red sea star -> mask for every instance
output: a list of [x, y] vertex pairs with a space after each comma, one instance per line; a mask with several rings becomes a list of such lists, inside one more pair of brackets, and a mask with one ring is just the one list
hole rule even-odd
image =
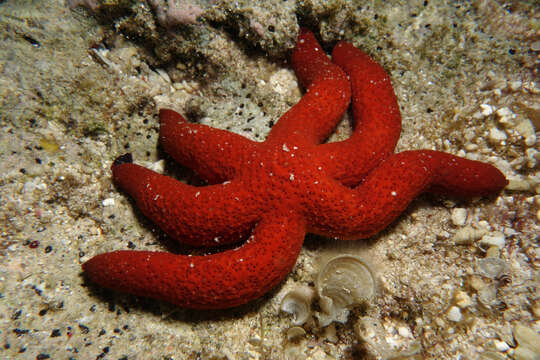
[[[254, 142], [233, 133], [186, 121], [182, 116], [171, 110], [160, 110], [160, 140], [164, 148], [178, 162], [193, 169], [212, 185], [201, 187], [190, 186], [131, 163], [131, 156], [119, 157], [112, 166], [114, 181], [135, 199], [141, 211], [173, 238], [183, 243], [206, 247], [234, 243], [247, 239], [239, 248], [204, 256], [188, 256], [146, 251], [117, 251], [96, 256], [82, 265], [90, 279], [105, 287], [167, 301], [186, 308], [212, 309], [233, 307], [256, 299], [278, 284], [292, 270], [307, 232], [345, 239], [366, 238], [380, 231], [393, 221], [419, 193], [427, 191], [466, 197], [498, 193], [508, 182], [494, 166], [436, 151], [422, 150], [392, 154], [400, 133], [401, 118], [390, 80], [384, 69], [364, 53], [345, 41], [335, 45], [331, 62], [310, 31], [301, 30], [292, 58], [292, 64], [301, 83], [307, 90], [301, 101], [283, 115], [262, 143]], [[350, 138], [340, 142], [321, 144], [333, 129], [349, 105], [351, 89], [355, 128]]]

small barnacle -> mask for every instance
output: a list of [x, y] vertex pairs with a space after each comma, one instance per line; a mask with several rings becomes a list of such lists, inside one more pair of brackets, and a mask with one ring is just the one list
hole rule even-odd
[[286, 294], [281, 302], [280, 309], [283, 311], [293, 315], [293, 319], [292, 323], [295, 325], [302, 325], [311, 317], [311, 304], [314, 297], [314, 290], [310, 287], [302, 284]]
[[364, 260], [359, 257], [351, 255], [340, 255], [331, 259], [324, 265], [317, 278], [316, 283], [317, 292], [320, 298], [319, 302], [322, 312], [318, 316], [321, 326], [327, 326], [333, 321], [345, 323], [351, 306], [366, 302], [373, 298], [376, 292], [376, 279], [371, 267]]

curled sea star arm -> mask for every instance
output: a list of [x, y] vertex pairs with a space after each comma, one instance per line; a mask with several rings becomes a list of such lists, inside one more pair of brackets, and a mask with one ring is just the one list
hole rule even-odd
[[184, 184], [170, 177], [159, 174], [141, 166], [130, 163], [121, 163], [116, 160], [112, 167], [114, 180], [116, 184], [134, 198], [139, 209], [156, 224], [174, 239], [182, 243], [198, 246], [210, 246], [238, 242], [248, 233], [259, 218], [260, 210], [260, 203], [256, 202], [248, 191], [234, 181], [202, 187], [197, 187]]
[[199, 256], [191, 256], [179, 255], [163, 252], [135, 251], [116, 251], [95, 256], [83, 265], [84, 270], [93, 281], [104, 287], [129, 293], [164, 300], [182, 307], [201, 309], [220, 309], [236, 306], [258, 298], [278, 284], [291, 270], [295, 263], [303, 242], [305, 231], [305, 222], [297, 213], [290, 213], [277, 216], [270, 215], [260, 221], [254, 229], [252, 236], [241, 247], [213, 255]]
[[188, 122], [178, 113], [169, 109], [161, 109], [159, 114], [160, 118], [160, 141], [166, 151], [179, 163], [192, 169], [208, 182], [214, 184], [232, 179], [242, 165], [245, 153], [252, 151], [251, 149], [256, 147], [257, 143], [237, 134], [203, 125]]
[[369, 56], [349, 43], [339, 42], [335, 47], [332, 54], [332, 60], [346, 72], [350, 79], [352, 94], [352, 111], [354, 122], [354, 129], [350, 138], [339, 142], [329, 143], [319, 146], [317, 150], [320, 154], [325, 168], [335, 179], [348, 186], [352, 186], [358, 184], [364, 176], [381, 161], [392, 153], [399, 138], [401, 129], [401, 117], [396, 97], [393, 90], [390, 78], [384, 69]]
[[267, 138], [266, 143], [278, 143], [285, 139], [301, 144], [317, 144], [323, 141], [334, 128], [348, 107], [350, 100], [350, 85], [344, 72], [337, 66], [331, 62], [311, 32], [301, 28], [296, 47], [291, 56], [292, 65], [300, 82], [307, 90], [301, 100], [281, 117], [279, 121], [274, 125]]
[[408, 151], [392, 155], [371, 172], [359, 186], [353, 189], [347, 187], [321, 183], [321, 195], [311, 197], [315, 201], [307, 207], [312, 217], [307, 216], [307, 222], [313, 224], [309, 230], [318, 233], [350, 239], [366, 238], [382, 230], [403, 212], [411, 201], [419, 194], [426, 191], [461, 197], [483, 196], [499, 192], [506, 186], [507, 181], [502, 173], [492, 165], [462, 158], [438, 151], [420, 150], [416, 151]]

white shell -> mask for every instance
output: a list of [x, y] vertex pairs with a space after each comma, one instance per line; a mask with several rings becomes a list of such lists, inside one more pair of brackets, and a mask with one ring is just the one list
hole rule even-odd
[[333, 321], [346, 323], [349, 309], [354, 305], [368, 301], [373, 298], [376, 292], [376, 278], [371, 268], [362, 258], [352, 255], [340, 255], [331, 259], [324, 265], [322, 270], [318, 275], [316, 282], [317, 291], [320, 298], [319, 304], [322, 311], [318, 316], [321, 326], [327, 326]]
[[293, 315], [293, 319], [292, 323], [295, 325], [302, 325], [311, 317], [311, 304], [314, 297], [314, 290], [310, 287], [305, 285], [301, 285], [288, 292], [283, 298], [280, 307], [281, 311], [283, 311]]

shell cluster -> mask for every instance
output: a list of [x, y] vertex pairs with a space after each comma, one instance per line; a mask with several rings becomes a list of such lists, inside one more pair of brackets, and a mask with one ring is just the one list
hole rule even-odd
[[371, 266], [361, 257], [346, 254], [333, 257], [322, 266], [316, 280], [315, 289], [304, 285], [297, 287], [286, 294], [283, 298], [281, 304], [281, 310], [293, 315], [293, 324], [297, 326], [303, 325], [311, 319], [313, 314], [311, 306], [316, 294], [321, 311], [314, 313], [321, 327], [325, 327], [334, 322], [346, 323], [350, 308], [368, 302], [377, 294], [377, 280]]

